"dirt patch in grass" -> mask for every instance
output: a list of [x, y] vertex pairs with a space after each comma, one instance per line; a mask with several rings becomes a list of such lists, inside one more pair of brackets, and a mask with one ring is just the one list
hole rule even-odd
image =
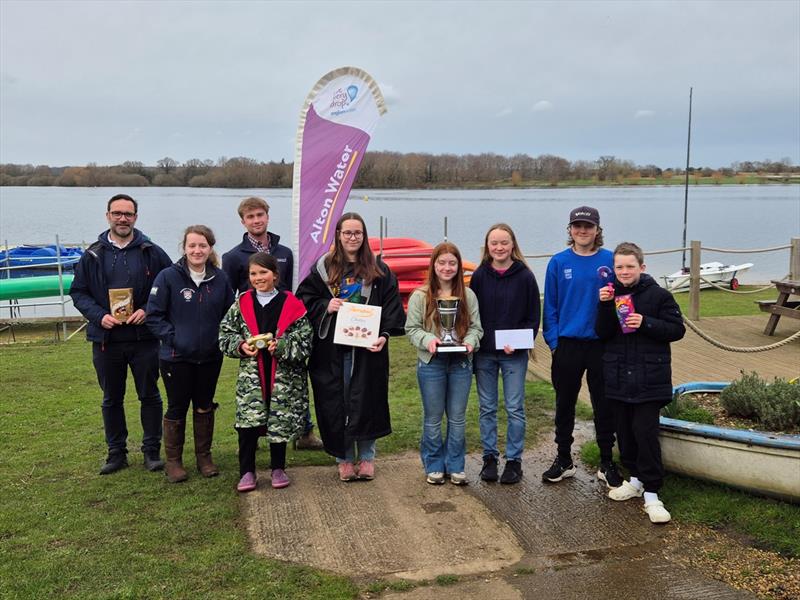
[[784, 557], [777, 553], [744, 545], [726, 533], [702, 525], [673, 522], [665, 537], [667, 557], [676, 563], [696, 569], [707, 576], [726, 583], [738, 589], [750, 591], [760, 598], [770, 600], [795, 600], [800, 597], [800, 560]]

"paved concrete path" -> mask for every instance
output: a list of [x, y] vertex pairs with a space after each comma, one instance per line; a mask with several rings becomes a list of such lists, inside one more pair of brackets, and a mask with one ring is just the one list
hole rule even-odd
[[427, 585], [405, 593], [384, 593], [381, 597], [414, 600], [423, 598], [542, 599], [612, 598], [616, 599], [736, 599], [754, 597], [664, 559], [663, 526], [651, 525], [638, 500], [618, 504], [605, 497], [605, 486], [583, 467], [575, 477], [554, 485], [545, 485], [539, 477], [553, 459], [550, 445], [526, 452], [523, 461], [525, 475], [522, 484], [507, 486], [479, 481], [480, 456], [467, 457], [468, 487], [427, 485], [417, 455], [379, 458], [374, 482], [339, 483], [334, 466], [291, 468], [292, 486], [283, 490], [271, 490], [267, 471], [260, 473], [260, 489], [242, 498], [248, 531], [255, 551], [269, 558], [299, 563], [351, 575], [363, 581], [397, 578], [415, 581], [430, 580], [439, 575], [459, 575], [459, 582], [452, 586]]

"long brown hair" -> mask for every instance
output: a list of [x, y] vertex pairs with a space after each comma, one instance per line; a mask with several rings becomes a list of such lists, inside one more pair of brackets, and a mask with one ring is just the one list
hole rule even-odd
[[456, 317], [455, 332], [458, 339], [463, 340], [470, 326], [470, 315], [466, 297], [466, 291], [464, 283], [462, 261], [459, 249], [453, 244], [449, 242], [444, 242], [437, 245], [432, 251], [428, 272], [427, 285], [423, 288], [426, 298], [426, 308], [424, 317], [425, 329], [434, 331], [438, 330], [438, 320], [436, 300], [441, 289], [440, 283], [435, 271], [435, 265], [438, 258], [444, 254], [452, 254], [457, 260], [457, 271], [452, 281], [451, 288], [452, 296], [460, 299]]
[[504, 223], [496, 223], [489, 228], [486, 233], [484, 246], [482, 250], [481, 264], [490, 265], [492, 260], [489, 250], [488, 243], [488, 238], [492, 231], [497, 230], [502, 230], [509, 234], [512, 242], [511, 260], [520, 262], [525, 266], [529, 268], [520, 249], [513, 231], [511, 227]]
[[325, 264], [328, 275], [328, 284], [332, 286], [339, 285], [345, 273], [347, 262], [346, 254], [341, 241], [341, 228], [344, 221], [349, 220], [356, 220], [361, 223], [363, 231], [362, 243], [357, 253], [354, 269], [354, 276], [363, 279], [365, 284], [370, 284], [374, 279], [385, 275], [378, 265], [369, 243], [367, 229], [363, 218], [357, 213], [349, 212], [343, 214], [336, 223], [334, 249], [326, 255]]
[[216, 241], [213, 231], [208, 226], [197, 224], [199, 225], [191, 225], [186, 228], [180, 247], [181, 251], [185, 257], [185, 247], [188, 235], [193, 233], [204, 237], [211, 248], [211, 252], [208, 260], [216, 267], [220, 268], [220, 262], [219, 257], [214, 249]]

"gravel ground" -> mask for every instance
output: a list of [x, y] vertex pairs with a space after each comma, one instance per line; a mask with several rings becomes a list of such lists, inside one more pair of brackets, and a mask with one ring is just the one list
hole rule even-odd
[[704, 526], [673, 523], [665, 537], [668, 558], [677, 563], [694, 568], [707, 575], [737, 588], [755, 593], [759, 598], [771, 600], [800, 600], [800, 560], [784, 557], [774, 552], [748, 547], [729, 535]]

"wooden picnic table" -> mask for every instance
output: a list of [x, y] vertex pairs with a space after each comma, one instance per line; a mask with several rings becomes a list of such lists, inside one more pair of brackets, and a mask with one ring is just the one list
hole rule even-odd
[[770, 313], [769, 319], [763, 334], [770, 336], [774, 334], [776, 327], [781, 316], [786, 316], [791, 318], [800, 319], [800, 301], [789, 301], [791, 295], [800, 295], [800, 281], [794, 280], [771, 280], [778, 292], [778, 298], [774, 301], [758, 301], [760, 310]]

